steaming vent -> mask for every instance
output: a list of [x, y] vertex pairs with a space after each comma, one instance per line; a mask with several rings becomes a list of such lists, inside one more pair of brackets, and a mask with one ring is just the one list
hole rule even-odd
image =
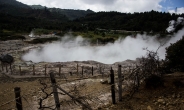
[[172, 20], [169, 22], [169, 27], [165, 30], [169, 33], [174, 32], [177, 26], [180, 25], [184, 25], [184, 18], [182, 17], [178, 17], [177, 20], [178, 21]]
[[160, 45], [164, 43], [165, 45], [161, 47], [158, 51], [158, 54], [162, 60], [163, 59], [165, 58], [165, 48], [171, 44], [169, 43], [174, 43], [178, 40], [182, 38], [183, 35], [184, 37], [184, 27], [183, 29], [174, 34], [171, 38], [160, 39], [158, 42], [157, 36], [150, 36], [137, 34], [135, 39], [134, 37], [128, 36], [124, 39], [120, 38], [113, 43], [109, 43], [105, 45], [101, 46], [91, 46], [88, 41], [80, 36], [79, 36], [75, 38], [71, 36], [67, 36], [62, 37], [61, 41], [54, 43], [46, 44], [41, 47], [41, 49], [34, 49], [23, 55], [22, 58], [25, 61], [32, 61], [36, 63], [39, 62], [57, 62], [78, 61], [85, 61], [92, 60], [100, 62], [107, 64], [114, 64], [112, 63], [128, 60], [126, 59], [134, 60], [137, 58], [144, 56], [147, 52], [142, 48], [147, 48], [152, 51], [156, 51]]

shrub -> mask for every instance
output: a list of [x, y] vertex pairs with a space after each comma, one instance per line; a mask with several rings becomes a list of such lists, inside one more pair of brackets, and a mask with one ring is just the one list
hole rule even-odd
[[23, 36], [19, 35], [12, 35], [8, 36], [8, 34], [4, 36], [0, 36], [0, 40], [4, 41], [9, 40], [22, 40], [27, 39]]
[[165, 66], [169, 69], [174, 71], [178, 70], [176, 71], [180, 71], [184, 72], [184, 56], [183, 58], [184, 54], [184, 37], [183, 35], [182, 39], [181, 39], [175, 43], [170, 45], [167, 49], [166, 47], [166, 61]]
[[161, 77], [157, 75], [152, 74], [152, 75], [145, 79], [145, 87], [148, 88], [154, 88], [163, 87], [164, 86], [164, 82], [162, 78], [163, 77]]
[[33, 44], [44, 43], [48, 42], [57, 41], [59, 39], [56, 37], [52, 37], [48, 38], [40, 38], [32, 39], [34, 40], [27, 42]]
[[178, 88], [184, 87], [184, 81], [180, 80], [181, 79], [177, 79], [173, 81], [174, 86]]

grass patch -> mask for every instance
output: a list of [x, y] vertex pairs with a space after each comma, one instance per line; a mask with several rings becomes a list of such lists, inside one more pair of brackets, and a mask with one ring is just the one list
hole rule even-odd
[[15, 34], [14, 32], [8, 31], [4, 31], [4, 30], [0, 32], [0, 41], [14, 40], [22, 40], [26, 39], [24, 36]]
[[26, 41], [29, 43], [33, 44], [37, 44], [41, 43], [42, 44], [48, 42], [56, 41], [60, 38], [55, 37], [51, 37], [49, 38], [37, 38], [30, 41]]
[[110, 42], [112, 43], [116, 40], [123, 37], [123, 38], [129, 35], [132, 35], [129, 33], [119, 33], [115, 32], [117, 33], [107, 32], [101, 32], [89, 31], [87, 32], [72, 32], [72, 35], [75, 36], [82, 36], [84, 38], [90, 39], [91, 43], [97, 43], [97, 41], [100, 43], [105, 44]]

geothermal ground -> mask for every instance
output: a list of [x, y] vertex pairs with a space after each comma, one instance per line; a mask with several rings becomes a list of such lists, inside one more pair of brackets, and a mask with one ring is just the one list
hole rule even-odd
[[[130, 99], [128, 91], [123, 92], [123, 101], [113, 105], [111, 101], [110, 87], [108, 83], [104, 83], [108, 79], [109, 71], [111, 67], [115, 70], [115, 74], [117, 75], [117, 68], [119, 63], [123, 66], [132, 65], [136, 64], [136, 61], [131, 60], [127, 60], [123, 62], [119, 62], [111, 64], [104, 64], [99, 62], [93, 61], [81, 61], [59, 62], [44, 62], [36, 63], [29, 61], [23, 61], [21, 57], [27, 52], [32, 49], [38, 48], [42, 45], [33, 45], [25, 43], [25, 41], [17, 40], [10, 41], [0, 41], [0, 53], [9, 54], [15, 57], [15, 61], [12, 67], [13, 67], [13, 72], [0, 69], [0, 109], [5, 110], [11, 110], [15, 109], [15, 101], [9, 102], [14, 99], [14, 87], [21, 87], [21, 94], [25, 95], [23, 105], [28, 105], [24, 109], [31, 110], [36, 110], [39, 106], [37, 97], [38, 98], [43, 95], [41, 90], [42, 86], [39, 81], [40, 79], [49, 85], [50, 85], [50, 81], [48, 73], [51, 69], [58, 73], [58, 68], [53, 68], [59, 66], [57, 65], [61, 65], [65, 68], [70, 68], [65, 70], [65, 74], [75, 73], [76, 68], [71, 69], [70, 67], [76, 67], [77, 64], [86, 68], [83, 72], [90, 74], [90, 70], [93, 65], [94, 67], [94, 76], [89, 78], [87, 74], [85, 74], [83, 78], [74, 74], [67, 82], [65, 78], [57, 76], [56, 80], [59, 85], [66, 90], [73, 86], [75, 84], [79, 84], [84, 88], [79, 88], [80, 94], [92, 94], [93, 97], [97, 97], [102, 101], [101, 104], [96, 100], [98, 104], [92, 106], [93, 109], [112, 110], [116, 109], [121, 110], [141, 110], [139, 109], [148, 110], [184, 110], [184, 87], [177, 87], [173, 82], [177, 80], [184, 81], [184, 75], [181, 73], [177, 73], [170, 75], [165, 75], [164, 78], [165, 82], [163, 87], [156, 89], [144, 89], [144, 82], [142, 83], [140, 88], [138, 92]], [[44, 67], [46, 64], [48, 68], [46, 74], [47, 72], [46, 78], [44, 75], [44, 68], [35, 68], [35, 76], [32, 75], [32, 68], [22, 69], [24, 75], [20, 75], [18, 65], [23, 67], [33, 65], [33, 64], [37, 67]], [[63, 110], [65, 109], [82, 110], [81, 106], [73, 104], [70, 105], [63, 103]], [[43, 103], [45, 106], [53, 104], [53, 96]], [[100, 73], [98, 69], [99, 65], [103, 65], [104, 68], [102, 72], [104, 72], [104, 76]], [[69, 97], [61, 96], [60, 97], [61, 100], [65, 99], [64, 101], [68, 102]], [[99, 91], [103, 90], [103, 93], [95, 92], [99, 90]], [[27, 41], [31, 39], [27, 37]], [[81, 68], [79, 70], [81, 73]]]

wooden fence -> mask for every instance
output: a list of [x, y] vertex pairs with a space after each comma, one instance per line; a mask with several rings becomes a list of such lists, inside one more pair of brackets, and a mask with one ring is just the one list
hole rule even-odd
[[20, 65], [15, 64], [10, 67], [9, 65], [1, 65], [1, 69], [0, 70], [5, 72], [8, 73], [10, 74], [8, 75], [19, 75], [23, 77], [24, 76], [30, 76], [37, 77], [35, 76], [44, 77], [48, 77], [49, 75], [49, 71], [54, 71], [54, 72], [56, 75], [56, 77], [75, 77], [88, 77], [96, 75], [100, 75], [104, 76], [110, 73], [109, 70], [111, 69], [104, 67], [106, 66], [98, 66], [98, 67], [94, 65], [95, 66], [84, 66], [76, 64], [75, 66], [64, 66], [60, 64], [59, 64], [55, 66], [44, 64], [46, 65], [28, 65], [30, 66]]
[[[70, 106], [71, 102], [76, 106], [73, 107], [78, 107], [78, 108], [82, 107], [83, 109], [85, 108], [90, 110], [93, 109], [98, 109], [94, 107], [98, 107], [103, 106], [107, 104], [107, 102], [112, 102], [110, 103], [115, 104], [119, 101], [123, 101], [122, 93], [125, 91], [125, 88], [122, 88], [122, 85], [125, 84], [124, 79], [126, 79], [125, 74], [127, 72], [131, 72], [130, 68], [129, 66], [129, 70], [123, 69], [126, 68], [119, 65], [118, 66], [116, 70], [115, 68], [115, 72], [112, 67], [110, 68], [102, 68], [102, 66], [98, 68], [93, 66], [89, 67], [90, 66], [79, 66], [77, 63], [75, 67], [64, 67], [61, 65], [55, 67], [51, 67], [46, 65], [42, 66], [37, 66], [33, 65], [29, 66], [21, 66], [15, 65], [12, 69], [13, 73], [11, 73], [12, 77], [14, 75], [24, 76], [28, 75], [35, 76], [41, 76], [43, 77], [50, 78], [51, 84], [49, 90], [50, 88], [52, 92], [51, 94], [46, 94], [46, 96], [49, 95], [48, 96], [53, 94], [55, 102], [55, 105], [53, 102], [49, 104], [47, 104], [47, 106], [42, 103], [48, 97], [42, 98], [40, 98], [38, 105], [40, 109], [48, 108], [46, 109], [55, 109], [59, 110], [62, 109], [66, 109], [62, 104], [67, 102], [69, 106], [67, 106], [68, 108], [67, 109], [72, 109], [68, 107], [72, 107], [74, 106]], [[62, 84], [58, 84], [55, 78], [56, 77], [60, 78], [64, 73], [65, 79], [69, 80], [72, 77], [80, 77], [82, 81], [83, 80], [87, 78], [92, 78], [96, 76], [94, 75], [98, 75], [102, 76], [100, 78], [104, 80], [110, 79], [110, 83], [104, 88], [100, 88], [99, 90], [96, 90], [81, 96], [77, 96], [70, 91], [67, 91], [67, 88], [71, 86], [71, 85], [67, 87], [59, 86]], [[15, 108], [19, 110], [31, 108], [32, 104], [30, 104], [30, 103], [26, 97], [29, 95], [25, 94], [27, 95], [22, 95], [20, 94], [21, 88], [19, 87], [15, 87], [14, 90], [15, 94], [15, 98], [9, 101], [2, 104], [0, 104], [0, 108], [4, 106], [5, 106], [11, 102], [15, 102]], [[58, 98], [62, 96], [59, 96], [64, 94], [66, 95], [72, 100], [70, 101], [68, 100], [63, 102], [64, 99], [60, 100], [62, 99]], [[21, 98], [25, 98], [23, 100], [27, 102], [29, 102], [29, 104], [25, 106], [22, 102]], [[79, 90], [79, 93], [84, 94], [81, 92], [92, 87], [88, 88], [84, 88], [81, 90]], [[105, 97], [111, 97], [111, 99], [107, 98], [108, 99], [103, 99], [102, 96]], [[45, 89], [41, 89], [43, 94], [45, 92], [46, 87]], [[25, 75], [24, 72], [28, 72]], [[43, 83], [39, 83], [43, 85], [45, 84]], [[137, 85], [138, 83], [134, 84]], [[41, 69], [42, 71], [39, 70]]]

